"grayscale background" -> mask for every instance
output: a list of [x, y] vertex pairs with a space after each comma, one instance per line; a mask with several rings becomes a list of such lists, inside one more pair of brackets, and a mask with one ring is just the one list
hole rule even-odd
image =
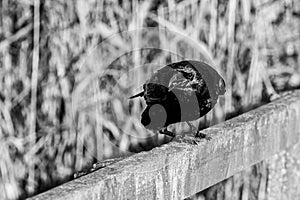
[[[200, 124], [203, 128], [218, 123], [266, 103], [276, 97], [279, 92], [299, 88], [300, 82], [300, 0], [151, 0], [147, 1], [125, 0], [0, 0], [0, 199], [21, 199], [46, 190], [72, 179], [74, 173], [104, 159], [128, 155], [155, 147], [168, 142], [169, 138], [149, 132], [140, 124], [140, 115], [145, 105], [142, 99], [129, 101], [128, 97], [141, 90], [142, 84], [154, 71], [167, 64], [185, 59], [201, 60], [210, 64], [219, 72], [226, 82], [226, 94], [206, 117], [193, 123]], [[266, 184], [267, 165], [263, 162], [254, 167], [196, 195], [190, 199], [228, 199], [228, 195], [232, 194], [229, 199], [241, 199], [245, 191], [250, 200], [266, 192], [258, 186]], [[180, 132], [188, 131], [186, 125], [179, 123], [171, 128]]]

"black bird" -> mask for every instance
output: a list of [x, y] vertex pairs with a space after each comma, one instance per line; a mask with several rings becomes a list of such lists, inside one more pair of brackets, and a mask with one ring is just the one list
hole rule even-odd
[[[190, 60], [186, 60], [175, 63], [169, 64], [156, 71], [145, 83], [143, 86], [143, 91], [129, 98], [144, 97], [147, 106], [141, 116], [141, 123], [148, 129], [174, 137], [176, 136], [176, 134], [167, 130], [168, 125], [179, 122], [187, 122], [190, 127], [192, 126], [189, 122], [204, 116], [214, 107], [217, 102], [219, 95], [224, 95], [226, 91], [225, 86], [225, 82], [221, 76], [208, 64], [200, 61]], [[205, 137], [205, 135], [199, 132], [199, 127], [195, 137]]]

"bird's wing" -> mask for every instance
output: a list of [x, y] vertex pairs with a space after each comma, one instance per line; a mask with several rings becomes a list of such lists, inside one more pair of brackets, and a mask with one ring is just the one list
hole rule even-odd
[[195, 90], [192, 86], [191, 81], [186, 78], [179, 72], [178, 72], [174, 74], [171, 78], [169, 82], [168, 89], [169, 87], [169, 91], [176, 89], [181, 90]]
[[175, 89], [190, 91], [196, 91], [197, 89], [197, 87], [196, 86], [200, 84], [201, 80], [199, 80], [199, 76], [195, 70], [188, 65], [181, 65], [173, 69], [176, 71], [174, 74], [171, 78], [169, 82], [169, 91]]
[[[198, 61], [191, 60], [189, 61], [201, 75], [207, 86], [211, 95], [216, 97], [217, 98], [219, 94], [224, 94], [225, 92], [225, 82], [223, 78], [220, 75], [213, 67], [208, 64], [207, 63]], [[220, 84], [220, 81], [222, 81], [222, 84]]]

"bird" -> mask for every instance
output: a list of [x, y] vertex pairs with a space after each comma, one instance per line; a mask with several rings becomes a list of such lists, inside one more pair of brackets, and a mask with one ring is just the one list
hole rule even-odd
[[[216, 104], [220, 95], [224, 95], [226, 91], [226, 85], [224, 80], [212, 66], [202, 61], [192, 60], [184, 60], [177, 62], [168, 64], [154, 72], [150, 78], [143, 83], [143, 91], [140, 92], [128, 98], [133, 99], [139, 97], [143, 97], [146, 103], [146, 107], [141, 115], [141, 122], [144, 127], [150, 130], [175, 138], [177, 134], [168, 130], [167, 126], [180, 122], [185, 122], [192, 128], [193, 128], [190, 122], [198, 119], [206, 115]], [[209, 139], [205, 134], [201, 133], [198, 126], [198, 128], [195, 134], [195, 138], [205, 138]]]

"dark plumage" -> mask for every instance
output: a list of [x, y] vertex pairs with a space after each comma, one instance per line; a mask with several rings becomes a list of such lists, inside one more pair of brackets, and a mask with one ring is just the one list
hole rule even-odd
[[141, 123], [148, 129], [159, 131], [159, 133], [175, 136], [175, 134], [168, 131], [166, 127], [170, 124], [181, 122], [187, 122], [195, 120], [207, 114], [216, 104], [219, 96], [225, 94], [225, 82], [219, 74], [209, 65], [203, 62], [191, 60], [187, 60], [167, 65], [157, 71], [147, 80], [143, 86], [143, 91], [129, 98], [144, 97], [147, 105], [142, 114]]

